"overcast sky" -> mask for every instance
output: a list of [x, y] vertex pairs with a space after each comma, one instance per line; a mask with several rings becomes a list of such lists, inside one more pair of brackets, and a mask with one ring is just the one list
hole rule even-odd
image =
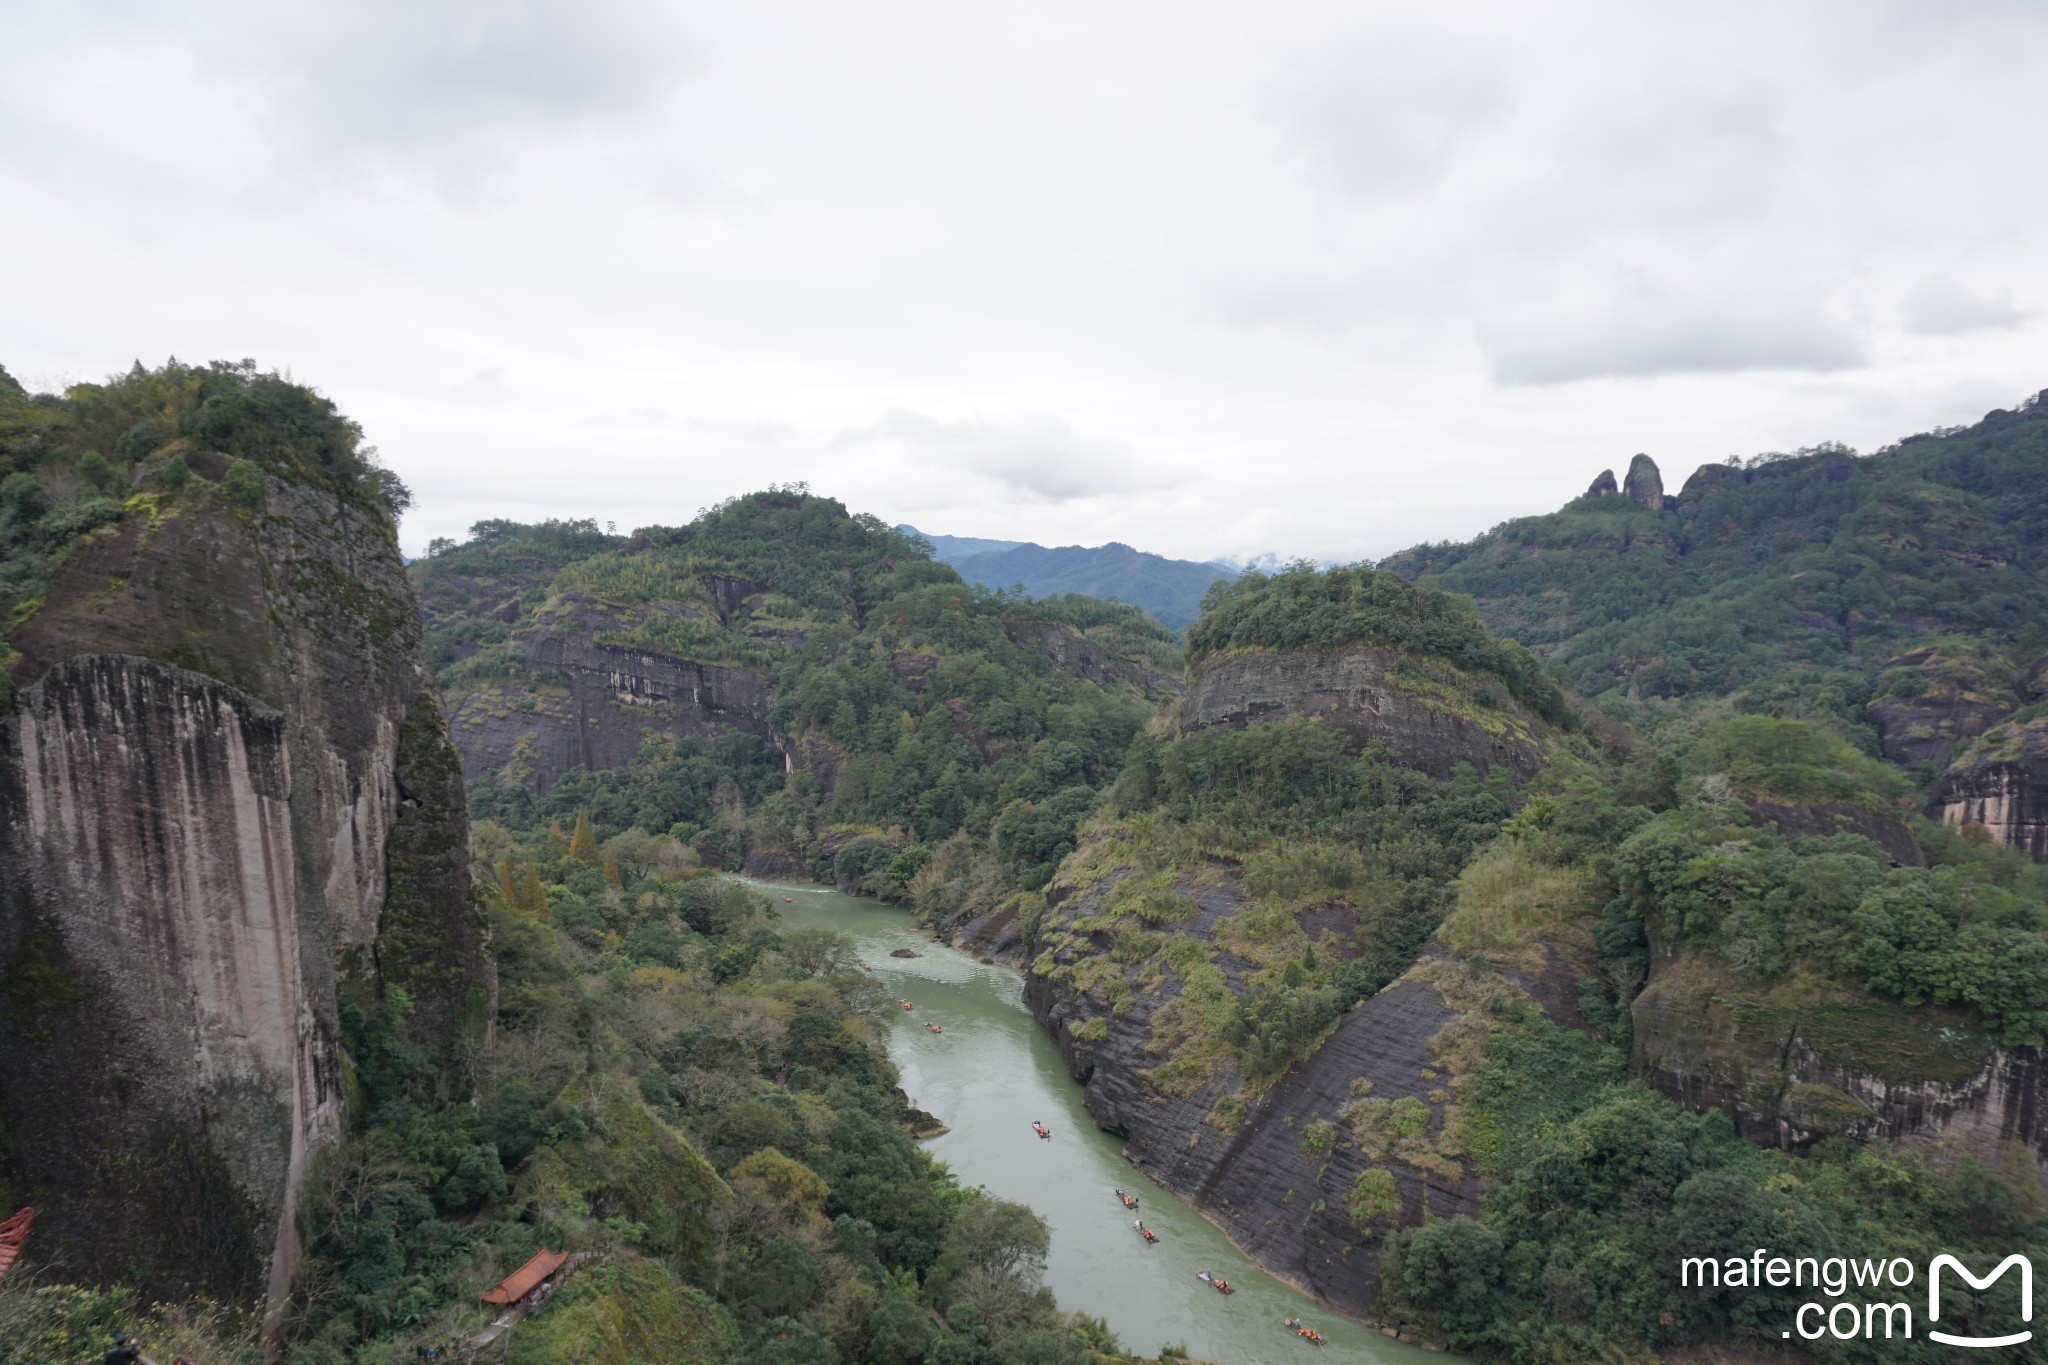
[[335, 397], [415, 490], [407, 550], [489, 515], [676, 523], [716, 499], [788, 479], [930, 531], [1065, 543], [1117, 540], [1176, 556], [1369, 557], [1554, 507], [1642, 449], [1675, 487], [1700, 462], [1839, 439], [1866, 450], [2048, 388], [2047, 5], [1662, 5], [1255, 3], [678, 5], [559, 0], [140, 3], [10, 6], [0, 100], [0, 362], [34, 388], [98, 378], [133, 361], [256, 357]]

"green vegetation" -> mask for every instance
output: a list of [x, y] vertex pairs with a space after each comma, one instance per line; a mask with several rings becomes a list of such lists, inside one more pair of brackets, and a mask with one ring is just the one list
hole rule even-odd
[[1083, 680], [1005, 626], [1022, 621], [1071, 633], [1138, 675], [1179, 670], [1171, 635], [1132, 608], [1078, 597], [1036, 600], [969, 587], [905, 535], [795, 487], [734, 498], [682, 528], [644, 528], [629, 539], [603, 534], [592, 523], [480, 523], [467, 544], [441, 547], [414, 569], [429, 625], [429, 643], [454, 715], [467, 703], [542, 714], [563, 684], [526, 663], [526, 640], [587, 630], [598, 641], [659, 650], [673, 658], [754, 670], [775, 690], [771, 728], [805, 763], [791, 774], [776, 746], [742, 733], [650, 743], [628, 767], [567, 774], [545, 791], [518, 762], [471, 785], [472, 809], [486, 817], [532, 826], [586, 807], [601, 830], [683, 834], [712, 865], [736, 868], [758, 849], [795, 855], [821, 877], [895, 901], [911, 899], [920, 873], [951, 840], [950, 876], [924, 879], [954, 915], [981, 913], [1045, 885], [1152, 709], [1135, 684]]
[[1513, 519], [1469, 543], [1425, 545], [1390, 558], [1383, 567], [1474, 597], [1487, 624], [1526, 644], [1560, 669], [1573, 687], [1632, 720], [1645, 713], [1630, 700], [1711, 698], [1765, 682], [1845, 713], [1869, 695], [1870, 681], [1888, 659], [1928, 631], [2011, 638], [2040, 619], [2048, 572], [2048, 500], [2037, 473], [2048, 453], [2048, 402], [2038, 396], [1972, 426], [1923, 434], [1864, 458], [1836, 445], [1709, 468], [1704, 489], [1664, 510], [1641, 507], [1625, 497], [1580, 497], [1553, 514]]
[[[1237, 731], [1212, 729], [1169, 740], [1145, 733], [1134, 740], [1110, 810], [1083, 829], [1079, 851], [1060, 871], [1062, 884], [1096, 891], [1069, 897], [1035, 923], [1033, 972], [1095, 993], [1114, 1009], [1132, 993], [1178, 977], [1183, 989], [1153, 1016], [1153, 1052], [1171, 1058], [1151, 1072], [1155, 1087], [1187, 1095], [1228, 1066], [1256, 1090], [1315, 1048], [1345, 1010], [1403, 973], [1442, 915], [1447, 887], [1473, 852], [1514, 809], [1515, 792], [1503, 771], [1482, 780], [1466, 766], [1442, 783], [1398, 765], [1376, 750], [1354, 754], [1340, 731], [1298, 718]], [[1205, 891], [1220, 914], [1208, 941], [1168, 930], [1192, 918]], [[1318, 942], [1302, 925], [1325, 909], [1335, 909], [1339, 932]], [[1225, 951], [1248, 964], [1241, 993], [1230, 988], [1218, 961]]]
[[1870, 842], [1853, 836], [1789, 841], [1749, 826], [1739, 808], [1702, 803], [1655, 818], [1618, 847], [1613, 862], [1620, 893], [1610, 914], [1638, 917], [1664, 951], [1703, 950], [1718, 954], [1740, 977], [1768, 981], [1804, 966], [1913, 1007], [1925, 1003], [1972, 1008], [2007, 1045], [2039, 1045], [2048, 1039], [2048, 909], [2038, 874], [2001, 885], [2011, 875], [2005, 859], [1972, 857], [1973, 845], [1959, 844], [1953, 864], [1932, 869], [1893, 867]]
[[1469, 599], [1361, 565], [1318, 571], [1311, 564], [1299, 563], [1274, 576], [1251, 572], [1232, 582], [1218, 582], [1204, 600], [1205, 612], [1186, 637], [1191, 663], [1212, 652], [1239, 649], [1333, 649], [1359, 642], [1419, 652], [1468, 670], [1498, 676], [1512, 694], [1552, 723], [1565, 724], [1570, 717], [1561, 693], [1536, 660], [1513, 639], [1494, 640]]
[[368, 1113], [359, 1131], [321, 1156], [300, 1222], [308, 1253], [294, 1292], [293, 1362], [368, 1361], [480, 1329], [475, 1296], [541, 1246], [598, 1251], [548, 1307], [514, 1333], [514, 1361], [886, 1360], [908, 1334], [931, 1359], [957, 1359], [1088, 1362], [1100, 1330], [1059, 1314], [1040, 1285], [1046, 1229], [1029, 1211], [959, 1187], [910, 1140], [876, 1017], [883, 1003], [842, 942], [824, 931], [782, 931], [767, 900], [698, 866], [692, 848], [668, 836], [618, 835], [600, 846], [587, 816], [571, 832], [477, 826], [478, 853], [488, 859], [500, 982], [499, 1033], [478, 1102], [437, 1094], [427, 1060], [405, 1040], [403, 991], [343, 1009]]
[[[1462, 1015], [1432, 1045], [1451, 1075], [1442, 1138], [1429, 1140], [1429, 1109], [1414, 1100], [1355, 1099], [1343, 1116], [1362, 1155], [1426, 1170], [1446, 1153], [1461, 1153], [1489, 1184], [1482, 1217], [1427, 1221], [1387, 1233], [1382, 1264], [1388, 1308], [1482, 1359], [1548, 1362], [1631, 1358], [1647, 1351], [1732, 1339], [1774, 1344], [1807, 1292], [1680, 1289], [1676, 1261], [1686, 1256], [1904, 1256], [1923, 1266], [1938, 1249], [1985, 1256], [2048, 1247], [2048, 1226], [2031, 1155], [2022, 1145], [1946, 1140], [1921, 1156], [1825, 1135], [1803, 1156], [1745, 1143], [1721, 1110], [1695, 1115], [1628, 1076], [1629, 1002], [1646, 979], [1652, 944], [1664, 959], [1660, 990], [1698, 976], [1688, 1000], [1713, 1003], [1687, 1048], [1726, 1047], [1716, 1030], [1754, 1032], [1772, 1061], [1794, 1033], [1829, 1061], [1886, 1078], [1965, 1080], [1982, 1061], [1935, 1055], [1977, 1023], [2018, 1044], [2039, 1037], [2048, 899], [2043, 870], [2015, 854], [1921, 826], [1934, 867], [1893, 867], [1870, 842], [1853, 836], [1790, 840], [1752, 824], [1740, 802], [1692, 795], [1659, 812], [1625, 798], [1640, 786], [1625, 771], [1590, 767], [1553, 773], [1463, 874], [1438, 940], [1458, 953], [1539, 976], [1547, 953], [1600, 965], [1581, 981], [1580, 1007], [1604, 1036], [1558, 1026], [1502, 977], [1469, 965], [1430, 977]], [[1710, 759], [1734, 772], [1755, 758], [1772, 791], [1795, 787], [1853, 800], [1877, 765], [1836, 741], [1801, 738], [1776, 721], [1705, 729]], [[1859, 1102], [1827, 1085], [1791, 1084], [1779, 1112], [1821, 1135], [1846, 1131], [1870, 1116]], [[1945, 1359], [1900, 1345], [1827, 1342], [1817, 1350], [1829, 1360]], [[1965, 1310], [1988, 1324], [2014, 1311], [2003, 1290]], [[1938, 1018], [1908, 1018], [1900, 1007], [1935, 1002], [1951, 1007]]]
[[[0, 630], [10, 630], [38, 608], [56, 567], [92, 535], [135, 518], [147, 521], [165, 516], [177, 498], [222, 496], [248, 516], [260, 511], [266, 473], [332, 492], [377, 516], [395, 518], [411, 499], [398, 477], [379, 465], [360, 428], [316, 392], [247, 361], [191, 366], [173, 360], [156, 369], [134, 368], [103, 383], [73, 385], [63, 394], [30, 394], [0, 370]], [[0, 677], [0, 706], [11, 700], [12, 685]], [[13, 656], [0, 635], [0, 665]]]
[[[1455, 1347], [1483, 1358], [1547, 1363], [1634, 1358], [1646, 1351], [1733, 1338], [1772, 1348], [1812, 1289], [1680, 1287], [1679, 1257], [1747, 1258], [1760, 1246], [1776, 1257], [1906, 1257], [1919, 1267], [1944, 1250], [1978, 1263], [2019, 1250], [2048, 1251], [2030, 1153], [2016, 1152], [2005, 1171], [1939, 1149], [1933, 1161], [1827, 1138], [1804, 1158], [1745, 1143], [1718, 1110], [1694, 1116], [1638, 1084], [1622, 1082], [1618, 1055], [1527, 1010], [1497, 1030], [1466, 1096], [1482, 1138], [1474, 1145], [1489, 1186], [1483, 1218], [1435, 1220], [1388, 1235], [1382, 1265], [1390, 1301], [1420, 1315]], [[1815, 1358], [1832, 1361], [1940, 1361], [1950, 1357], [1923, 1339], [1812, 1343]], [[2016, 1319], [2016, 1291], [2001, 1286], [1943, 1309], [1943, 1329], [1966, 1334]]]

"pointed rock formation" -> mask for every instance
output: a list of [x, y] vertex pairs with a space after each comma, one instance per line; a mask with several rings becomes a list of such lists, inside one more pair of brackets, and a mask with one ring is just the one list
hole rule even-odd
[[1625, 495], [1637, 504], [1653, 509], [1662, 510], [1664, 497], [1661, 476], [1657, 465], [1648, 455], [1639, 453], [1633, 457], [1623, 487]]
[[1615, 496], [1619, 491], [1615, 475], [1612, 469], [1602, 471], [1587, 489], [1586, 496], [1600, 497]]

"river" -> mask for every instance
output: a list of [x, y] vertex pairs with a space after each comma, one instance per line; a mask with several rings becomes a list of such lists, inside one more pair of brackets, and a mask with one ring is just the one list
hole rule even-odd
[[[910, 1000], [913, 1011], [890, 1010], [890, 1049], [910, 1101], [952, 1129], [925, 1145], [962, 1183], [1032, 1207], [1051, 1227], [1047, 1280], [1062, 1307], [1105, 1318], [1128, 1349], [1149, 1353], [1166, 1343], [1184, 1343], [1194, 1357], [1227, 1365], [1281, 1365], [1285, 1362], [1340, 1361], [1404, 1365], [1452, 1359], [1391, 1341], [1340, 1316], [1264, 1273], [1200, 1215], [1148, 1181], [1121, 1157], [1119, 1139], [1095, 1129], [1055, 1046], [1022, 1003], [1022, 974], [1015, 969], [979, 963], [929, 938], [899, 909], [817, 887], [755, 884], [775, 900], [790, 928], [827, 927], [849, 938], [893, 998]], [[1143, 1221], [1159, 1233], [1160, 1243], [1147, 1247], [1113, 1193], [1118, 1185], [1140, 1197]], [[1320, 1351], [1284, 1330], [1282, 1319], [1298, 1316], [1327, 1337], [1330, 1346]], [[1202, 1269], [1229, 1281], [1238, 1292], [1226, 1298], [1196, 1278]], [[1050, 1142], [1033, 1135], [1033, 1119], [1054, 1130]], [[920, 954], [908, 960], [889, 956], [900, 947]]]

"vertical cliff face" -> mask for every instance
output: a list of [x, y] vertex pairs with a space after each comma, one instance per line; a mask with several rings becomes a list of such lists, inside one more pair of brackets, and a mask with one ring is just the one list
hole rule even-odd
[[[1403, 1223], [1479, 1213], [1480, 1183], [1462, 1160], [1438, 1155], [1447, 1113], [1435, 1043], [1457, 1016], [1422, 972], [1414, 972], [1348, 1011], [1314, 1054], [1233, 1112], [1229, 1098], [1240, 1093], [1244, 1078], [1227, 1065], [1189, 1094], [1165, 1093], [1151, 1079], [1161, 1060], [1152, 1036], [1154, 1017], [1183, 992], [1179, 979], [1149, 985], [1138, 966], [1122, 967], [1115, 991], [1077, 990], [1059, 969], [1110, 956], [1114, 945], [1099, 934], [1093, 942], [1057, 950], [1026, 978], [1025, 1001], [1056, 1042], [1096, 1125], [1125, 1139], [1124, 1155], [1144, 1174], [1199, 1209], [1265, 1269], [1355, 1317], [1372, 1315], [1380, 1299], [1379, 1244], [1387, 1225], [1361, 1229], [1346, 1210], [1353, 1183], [1375, 1162], [1353, 1141], [1341, 1141], [1321, 1152], [1304, 1145], [1304, 1134], [1317, 1122], [1346, 1123], [1346, 1111], [1361, 1096], [1420, 1104], [1427, 1113], [1412, 1159], [1386, 1161], [1399, 1205], [1389, 1218]], [[1207, 945], [1221, 922], [1244, 908], [1234, 886], [1181, 886], [1202, 912], [1170, 932]], [[1112, 880], [1091, 888], [1062, 911], [1083, 923], [1095, 913]], [[1239, 989], [1247, 963], [1224, 956], [1225, 976]], [[1325, 936], [1325, 948], [1340, 950], [1340, 940]]]
[[1937, 781], [1929, 805], [1929, 815], [1951, 825], [1980, 825], [1998, 842], [2024, 850], [2037, 861], [2048, 860], [2048, 717], [2036, 716], [2031, 719], [2010, 719], [1988, 730], [1978, 741], [1964, 748]]
[[1913, 1010], [1807, 977], [1764, 984], [1737, 979], [1725, 967], [1701, 957], [1683, 955], [1656, 960], [1649, 983], [1633, 1004], [1636, 1073], [1694, 1109], [1721, 1108], [1749, 1140], [1792, 1149], [1830, 1135], [1922, 1146], [1944, 1139], [1999, 1167], [2004, 1146], [2017, 1143], [2048, 1182], [2048, 1079], [2035, 1048], [2004, 1048], [1964, 1016], [1930, 1006]]
[[145, 1293], [281, 1302], [297, 1254], [292, 1217], [310, 1151], [341, 1130], [347, 1110], [341, 1000], [370, 1003], [401, 986], [415, 1005], [411, 1026], [456, 1084], [491, 1015], [492, 976], [468, 882], [468, 832], [458, 766], [430, 686], [412, 599], [387, 519], [358, 503], [272, 478], [260, 512], [237, 510], [204, 478], [177, 493], [146, 494], [67, 558], [40, 609], [12, 633], [18, 706], [0, 730], [0, 956], [0, 1180], [40, 1206], [39, 1247], [73, 1274], [138, 1283]]

